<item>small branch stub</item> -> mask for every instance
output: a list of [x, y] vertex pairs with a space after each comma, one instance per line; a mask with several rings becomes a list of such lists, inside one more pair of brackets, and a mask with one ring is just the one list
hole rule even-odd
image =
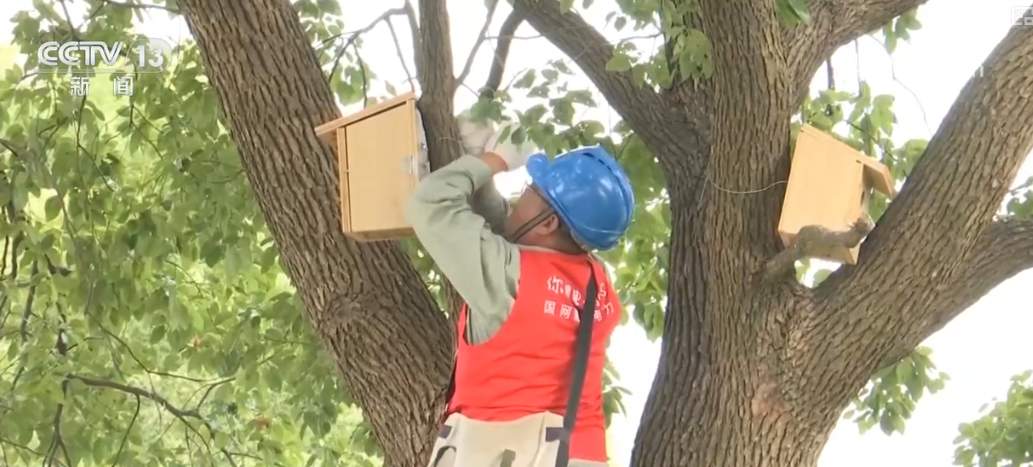
[[801, 228], [794, 241], [790, 246], [775, 256], [766, 263], [761, 280], [767, 284], [776, 282], [780, 278], [793, 271], [795, 261], [805, 258], [827, 256], [830, 250], [846, 248], [850, 249], [858, 246], [861, 241], [872, 229], [874, 225], [868, 216], [864, 216], [856, 221], [850, 229], [842, 231], [832, 231], [824, 227], [816, 225], [809, 225]]
[[[893, 178], [888, 168], [877, 160], [862, 153], [828, 133], [804, 124], [798, 136], [791, 162], [791, 167], [777, 230], [783, 245], [787, 247], [798, 243], [797, 236], [803, 235], [803, 229], [821, 227], [823, 232], [852, 231], [849, 223], [854, 219], [862, 219], [867, 216], [869, 199], [872, 191], [877, 191], [892, 199], [896, 193]], [[858, 257], [857, 239], [851, 237], [840, 240], [851, 240], [849, 247], [843, 246], [843, 241], [825, 242], [829, 248], [822, 249], [808, 248], [808, 256], [849, 264], [856, 264]], [[866, 229], [860, 238], [868, 234]]]

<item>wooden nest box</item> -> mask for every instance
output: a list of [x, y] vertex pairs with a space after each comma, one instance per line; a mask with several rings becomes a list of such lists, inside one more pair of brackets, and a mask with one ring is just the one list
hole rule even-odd
[[367, 108], [357, 113], [328, 122], [315, 128], [317, 135], [335, 149], [339, 167], [341, 220], [343, 232], [356, 240], [367, 241], [396, 239], [412, 235], [413, 231], [404, 218], [405, 207], [419, 180], [430, 171], [425, 136], [413, 93], [408, 93]]
[[[895, 194], [893, 179], [887, 167], [828, 134], [805, 124], [799, 133], [791, 163], [791, 168], [778, 228], [778, 233], [784, 246], [788, 247], [793, 244], [801, 228], [810, 225], [820, 226], [832, 231], [847, 231], [859, 219], [867, 213], [870, 190], [875, 189], [892, 198]], [[819, 258], [856, 265], [859, 247], [831, 246], [823, 251], [811, 252]]]

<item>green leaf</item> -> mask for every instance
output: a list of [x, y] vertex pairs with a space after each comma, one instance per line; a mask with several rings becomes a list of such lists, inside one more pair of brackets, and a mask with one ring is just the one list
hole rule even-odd
[[573, 106], [571, 102], [567, 97], [563, 99], [554, 99], [550, 101], [553, 106], [553, 113], [558, 122], [568, 125], [572, 124], [574, 112]]
[[635, 85], [639, 88], [643, 87], [646, 81], [646, 78], [650, 71], [650, 66], [643, 64], [637, 64], [632, 67], [632, 78]]
[[858, 423], [859, 431], [863, 434], [870, 430], [877, 422], [876, 418], [867, 417], [862, 419], [857, 422]]
[[594, 100], [590, 91], [586, 90], [577, 90], [575, 91], [571, 91], [567, 94], [567, 98], [571, 100], [574, 103], [593, 106], [596, 104]]
[[581, 122], [583, 132], [591, 136], [594, 136], [604, 132], [605, 128], [603, 127], [602, 123], [592, 120]]
[[904, 433], [906, 427], [904, 418], [899, 416], [892, 419], [892, 425], [893, 431], [900, 433]]
[[553, 60], [548, 63], [555, 68], [559, 72], [570, 75], [573, 74], [572, 70], [568, 67], [564, 60], [560, 59], [561, 60]]
[[149, 341], [152, 345], [157, 344], [162, 341], [165, 335], [165, 327], [162, 325], [158, 325], [153, 328], [151, 332]]
[[900, 17], [898, 20], [903, 26], [905, 28], [913, 30], [917, 30], [922, 27], [922, 23], [918, 20], [917, 15], [917, 9], [912, 9]]
[[61, 211], [62, 200], [57, 194], [47, 199], [44, 206], [45, 216], [48, 221], [57, 218]]
[[205, 317], [203, 311], [195, 308], [187, 308], [186, 311], [189, 315], [194, 330], [200, 331], [205, 329]]
[[895, 371], [897, 382], [902, 384], [914, 378], [913, 377], [913, 365], [910, 359], [905, 358], [895, 366]]
[[213, 437], [213, 447], [220, 449], [226, 448], [229, 442], [228, 436], [224, 432], [217, 431]]
[[613, 57], [607, 62], [606, 67], [607, 71], [622, 72], [631, 69], [632, 63], [629, 57], [623, 51], [615, 50]]
[[265, 377], [265, 381], [269, 388], [278, 391], [282, 386], [283, 381], [279, 370], [278, 372], [275, 367], [273, 367], [264, 372]]
[[788, 0], [789, 7], [791, 8], [794, 14], [800, 21], [805, 23], [810, 21], [810, 15], [809, 11], [808, 0]]
[[886, 25], [883, 29], [883, 33], [885, 41], [885, 48], [889, 53], [893, 53], [897, 47], [898, 39], [898, 35], [894, 29], [892, 23]]
[[28, 184], [27, 175], [23, 172], [19, 172], [14, 176], [11, 190], [12, 188], [12, 198], [13, 206], [16, 211], [22, 210], [27, 202], [28, 198]]
[[336, 0], [317, 0], [317, 4], [320, 10], [327, 14], [338, 15], [341, 13], [340, 7], [340, 3]]
[[979, 465], [1023, 465], [1033, 457], [1033, 445], [1028, 440], [1033, 439], [1033, 412], [1029, 403], [1033, 398], [1033, 389], [1027, 372], [1014, 377], [1006, 399], [995, 403], [987, 413], [985, 406], [979, 410], [985, 413], [978, 419], [968, 423], [962, 423], [959, 427], [959, 436], [954, 440], [956, 461], [963, 465], [975, 465], [975, 459], [979, 459]]
[[526, 111], [521, 118], [521, 122], [526, 125], [533, 123], [539, 123], [547, 111], [546, 107], [540, 104], [537, 104]]
[[677, 56], [679, 71], [683, 79], [703, 77], [710, 77], [713, 71], [713, 65], [710, 55], [712, 46], [704, 33], [698, 29], [689, 29], [679, 37], [675, 47], [675, 52]]
[[810, 17], [809, 8], [807, 0], [776, 0], [776, 11], [778, 16], [782, 22], [790, 26], [796, 26], [810, 21]]
[[822, 269], [814, 273], [814, 282], [815, 286], [825, 281], [832, 272], [832, 270], [826, 269]]
[[871, 114], [872, 123], [888, 135], [892, 134], [895, 118], [892, 111], [892, 106], [895, 99], [893, 95], [880, 95], [875, 97]]
[[502, 105], [498, 100], [490, 99], [479, 99], [470, 110], [472, 118], [476, 120], [485, 120], [500, 121], [502, 118]]
[[536, 72], [532, 69], [527, 71], [519, 80], [515, 82], [513, 86], [516, 88], [530, 88], [533, 84], [535, 80], [536, 76]]
[[526, 138], [526, 133], [523, 127], [515, 129], [512, 134], [511, 140], [515, 145], [519, 145], [525, 142]]

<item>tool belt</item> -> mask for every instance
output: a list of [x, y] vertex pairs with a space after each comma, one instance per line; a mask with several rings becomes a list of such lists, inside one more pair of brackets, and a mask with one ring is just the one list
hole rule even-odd
[[441, 428], [432, 451], [434, 455], [427, 467], [555, 467], [563, 431], [563, 417], [550, 411], [522, 417], [512, 421], [481, 421], [468, 418], [458, 412], [450, 415]]
[[[594, 265], [590, 264], [591, 273], [584, 308], [578, 310], [580, 319], [576, 340], [570, 387], [564, 416], [549, 412], [536, 413], [511, 421], [482, 421], [470, 419], [458, 413], [451, 414], [446, 420], [437, 437], [428, 467], [567, 467], [569, 462], [569, 443], [576, 419], [587, 368], [597, 295], [597, 285]], [[449, 399], [453, 388], [449, 388]]]

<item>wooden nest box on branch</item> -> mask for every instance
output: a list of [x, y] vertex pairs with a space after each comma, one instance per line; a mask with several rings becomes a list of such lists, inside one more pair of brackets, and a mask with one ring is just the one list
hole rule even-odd
[[349, 237], [362, 241], [398, 239], [412, 235], [413, 231], [404, 218], [405, 207], [419, 180], [430, 171], [425, 136], [413, 93], [408, 93], [366, 108], [360, 112], [325, 123], [315, 128], [318, 137], [332, 146], [338, 159], [340, 187], [339, 193], [342, 230]]
[[[869, 197], [873, 188], [892, 198], [896, 194], [891, 174], [886, 166], [826, 133], [804, 124], [797, 139], [777, 233], [785, 247], [793, 246], [801, 229], [807, 226], [816, 226], [831, 232], [849, 232], [856, 223], [867, 215]], [[806, 256], [851, 264], [857, 264], [859, 245], [846, 245], [828, 244], [808, 249]]]

